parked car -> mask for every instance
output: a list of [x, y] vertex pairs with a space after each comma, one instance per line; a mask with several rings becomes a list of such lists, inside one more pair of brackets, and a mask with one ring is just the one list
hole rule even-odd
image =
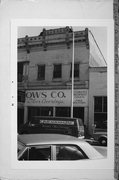
[[84, 138], [84, 126], [82, 121], [83, 120], [78, 118], [62, 117], [46, 117], [34, 116], [31, 121], [28, 122], [20, 127], [18, 131], [19, 134], [32, 134], [45, 133], [62, 134], [74, 136], [80, 138]]
[[98, 131], [98, 132], [93, 133], [93, 137], [96, 142], [97, 140], [99, 144], [103, 146], [107, 146], [107, 132], [102, 131]]
[[[98, 127], [95, 125], [94, 126], [92, 138], [94, 138], [94, 140], [98, 142], [100, 145], [105, 146], [107, 145], [107, 128], [102, 128], [104, 129], [100, 128], [96, 128]], [[105, 127], [107, 127], [106, 122], [105, 120], [104, 124], [105, 122]]]
[[18, 160], [31, 161], [44, 160], [48, 161], [59, 160], [67, 161], [68, 160], [87, 160], [100, 159], [104, 158], [99, 152], [88, 143], [83, 140], [84, 139], [79, 139], [72, 136], [57, 134], [26, 134], [22, 135], [18, 135], [18, 144], [20, 143], [24, 144], [24, 148], [23, 148], [19, 151], [18, 152]]

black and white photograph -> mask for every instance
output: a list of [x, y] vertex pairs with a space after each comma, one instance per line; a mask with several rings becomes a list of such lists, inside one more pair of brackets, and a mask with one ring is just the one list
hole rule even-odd
[[17, 96], [17, 112], [18, 156], [18, 161], [70, 161], [91, 160], [107, 158], [108, 135], [107, 132], [107, 115], [108, 117], [107, 102], [108, 98], [107, 93], [107, 27], [80, 27], [64, 26], [59, 27], [55, 26], [51, 27], [43, 26], [45, 27], [18, 27], [17, 50]]
[[0, 179], [3, 180], [117, 180], [119, 177], [119, 162], [118, 158], [119, 154], [118, 111], [119, 103], [118, 99], [119, 80], [118, 76], [119, 72], [118, 59], [119, 54], [118, 37], [118, 0], [45, 0], [0, 0], [0, 38], [1, 42], [0, 51], [0, 85], [0, 98], [1, 102], [0, 115], [1, 122], [0, 129]]

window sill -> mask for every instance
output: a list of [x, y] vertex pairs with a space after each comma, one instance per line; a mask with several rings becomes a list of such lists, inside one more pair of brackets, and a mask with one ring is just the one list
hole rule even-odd
[[57, 78], [55, 79], [54, 77], [52, 81], [55, 82], [62, 82], [62, 78]]
[[[73, 81], [80, 81], [80, 78], [78, 77], [73, 79], [75, 80]], [[72, 78], [70, 78], [70, 81], [72, 81]]]
[[37, 81], [42, 82], [46, 81], [44, 80], [46, 79], [37, 79]]

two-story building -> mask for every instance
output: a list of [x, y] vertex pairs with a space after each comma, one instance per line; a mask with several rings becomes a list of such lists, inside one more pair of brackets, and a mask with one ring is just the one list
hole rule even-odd
[[[71, 116], [72, 96], [72, 70], [73, 48], [73, 33], [71, 28], [65, 27], [66, 28], [50, 29], [48, 30], [44, 29], [38, 36], [21, 38], [18, 39], [18, 125], [26, 122], [31, 120], [33, 116], [40, 116], [69, 117]], [[106, 86], [104, 81], [102, 81], [103, 77], [99, 71], [89, 68], [90, 50], [88, 32], [87, 27], [85, 30], [79, 31], [74, 31], [74, 70], [73, 109], [73, 117], [77, 117], [82, 119], [85, 125], [91, 134], [92, 125], [96, 119], [94, 100], [96, 103], [96, 96], [106, 96]], [[99, 86], [100, 82], [102, 84], [100, 88]], [[104, 90], [105, 93], [101, 94]], [[102, 91], [102, 87], [105, 87]]]
[[[27, 37], [18, 39], [18, 88], [19, 94], [24, 91], [25, 95], [25, 100], [23, 106], [19, 102], [19, 110], [18, 116], [24, 112], [24, 118], [23, 122], [29, 121], [34, 115], [47, 116], [64, 116], [71, 117], [71, 105], [72, 69], [72, 53], [73, 49], [72, 42], [72, 29], [68, 27], [64, 28], [53, 29], [47, 30], [43, 29], [39, 36], [33, 37]], [[75, 43], [74, 52], [74, 103], [73, 116], [82, 118], [85, 124], [87, 122], [88, 102], [89, 73], [89, 49], [88, 30], [86, 29], [83, 31], [79, 31], [75, 32], [75, 36], [74, 45]]]

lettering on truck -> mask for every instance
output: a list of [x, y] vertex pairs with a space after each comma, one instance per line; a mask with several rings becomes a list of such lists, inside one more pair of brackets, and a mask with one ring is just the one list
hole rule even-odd
[[40, 120], [40, 123], [43, 124], [57, 124], [62, 125], [60, 124], [65, 125], [74, 125], [74, 121], [60, 121], [56, 120], [58, 121], [54, 120], [56, 121], [52, 120]]

